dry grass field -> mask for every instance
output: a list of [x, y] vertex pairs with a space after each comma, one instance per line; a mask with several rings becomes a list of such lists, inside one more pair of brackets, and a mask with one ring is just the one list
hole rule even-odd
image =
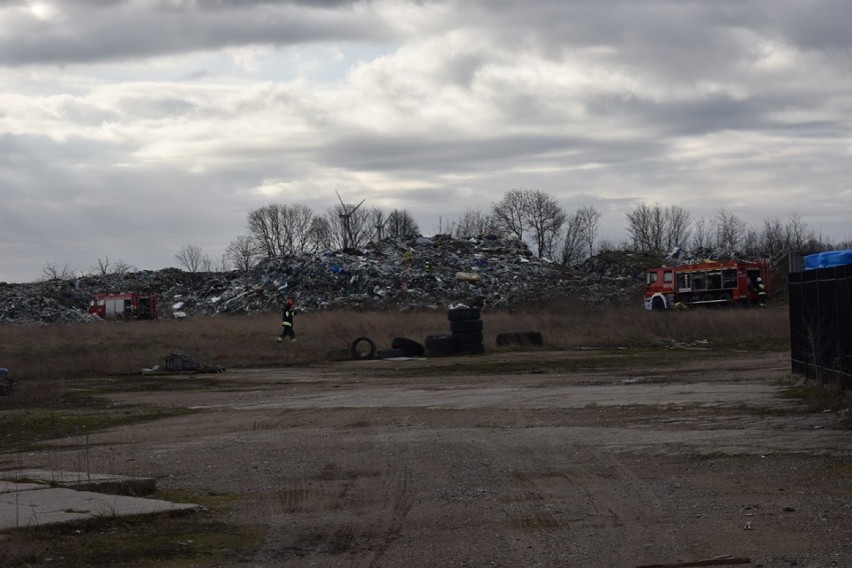
[[[133, 374], [162, 362], [171, 353], [179, 349], [201, 363], [232, 368], [302, 365], [325, 360], [327, 351], [348, 348], [357, 336], [371, 337], [380, 349], [389, 347], [393, 337], [406, 337], [422, 343], [427, 335], [449, 334], [445, 309], [415, 312], [324, 312], [296, 314], [297, 344], [282, 344], [275, 341], [280, 329], [279, 313], [271, 313], [170, 320], [0, 327], [0, 367], [8, 367], [20, 384], [22, 399], [34, 396], [33, 385], [43, 392], [47, 383], [83, 377], [116, 374]], [[520, 331], [541, 331], [547, 349], [566, 349], [584, 346], [605, 347], [621, 346], [648, 347], [667, 340], [682, 343], [705, 341], [711, 346], [786, 350], [790, 338], [786, 306], [763, 309], [712, 309], [665, 313], [647, 312], [636, 306], [601, 308], [574, 302], [526, 310], [486, 312], [482, 314], [486, 347], [493, 350], [497, 333]]]

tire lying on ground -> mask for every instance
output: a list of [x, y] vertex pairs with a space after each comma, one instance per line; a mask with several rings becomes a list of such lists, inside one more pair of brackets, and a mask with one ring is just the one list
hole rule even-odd
[[400, 349], [393, 348], [389, 349], [377, 350], [376, 354], [379, 359], [388, 359], [392, 358], [405, 357], [404, 351]]
[[[350, 352], [353, 359], [360, 360], [365, 360], [374, 358], [376, 354], [376, 345], [369, 337], [359, 337], [354, 340], [350, 348]], [[365, 351], [360, 350], [365, 343], [368, 349]]]
[[403, 356], [414, 357], [423, 357], [425, 353], [425, 349], [424, 346], [416, 341], [402, 337], [397, 337], [392, 340], [391, 346], [392, 348], [401, 350], [404, 354]]
[[455, 339], [450, 335], [431, 335], [426, 337], [425, 344], [425, 353], [427, 357], [431, 357], [450, 356], [456, 354], [457, 350], [457, 345]]
[[496, 343], [498, 347], [513, 346], [542, 346], [543, 342], [542, 333], [535, 331], [527, 331], [523, 332], [517, 332], [501, 333], [496, 336]]
[[480, 319], [480, 308], [458, 307], [460, 308], [449, 308], [447, 315], [449, 321], [476, 320]]
[[460, 307], [448, 309], [447, 316], [450, 324], [451, 336], [455, 343], [456, 354], [480, 354], [484, 353], [483, 335], [483, 323], [481, 319], [481, 312], [479, 308]]
[[477, 332], [453, 333], [451, 334], [455, 341], [457, 345], [483, 343], [483, 333], [480, 331]]
[[450, 331], [453, 333], [462, 333], [481, 332], [483, 329], [483, 321], [480, 319], [475, 319], [471, 320], [464, 320], [450, 321]]

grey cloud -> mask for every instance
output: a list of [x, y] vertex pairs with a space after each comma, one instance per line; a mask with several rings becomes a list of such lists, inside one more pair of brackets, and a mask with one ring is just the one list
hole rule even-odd
[[259, 44], [280, 45], [326, 41], [352, 41], [388, 37], [391, 31], [381, 21], [346, 12], [321, 9], [336, 6], [340, 3], [304, 3], [312, 9], [293, 11], [293, 2], [281, 3], [261, 2], [224, 4], [215, 9], [201, 9], [202, 4], [188, 3], [168, 8], [144, 9], [118, 2], [62, 6], [67, 12], [62, 20], [41, 22], [25, 19], [21, 16], [15, 31], [0, 38], [0, 64], [11, 66], [31, 64], [63, 65], [75, 63], [117, 61], [168, 55], [217, 48]]
[[436, 136], [428, 139], [400, 136], [346, 138], [331, 144], [321, 152], [322, 159], [330, 166], [359, 170], [374, 170], [402, 172], [480, 174], [492, 171], [503, 171], [515, 165], [556, 165], [567, 168], [590, 162], [603, 163], [616, 163], [626, 160], [648, 159], [661, 153], [663, 146], [653, 141], [645, 140], [633, 142], [603, 142], [580, 136], [563, 136], [542, 134], [499, 137], [452, 138]]

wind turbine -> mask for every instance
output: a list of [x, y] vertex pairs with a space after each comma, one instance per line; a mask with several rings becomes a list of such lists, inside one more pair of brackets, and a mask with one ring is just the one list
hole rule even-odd
[[364, 202], [364, 199], [357, 205], [351, 211], [347, 209], [347, 205], [345, 205], [336, 189], [335, 192], [341, 204], [343, 212], [338, 214], [341, 219], [343, 227], [343, 250], [347, 249], [354, 239], [351, 229], [351, 223], [350, 221], [351, 217]]

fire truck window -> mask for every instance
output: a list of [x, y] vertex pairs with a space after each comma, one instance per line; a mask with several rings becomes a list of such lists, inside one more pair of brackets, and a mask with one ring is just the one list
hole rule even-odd
[[673, 279], [673, 274], [671, 271], [668, 271], [664, 272], [664, 282], [667, 283], [671, 283]]
[[737, 287], [737, 274], [736, 269], [727, 269], [723, 271], [723, 286], [721, 287], [728, 289]]
[[722, 288], [722, 275], [720, 271], [707, 272], [707, 289], [718, 289]]
[[656, 282], [657, 280], [657, 273], [655, 272], [650, 272], [648, 273], [647, 274], [647, 279], [646, 284], [652, 284]]
[[706, 289], [706, 273], [698, 272], [693, 274], [693, 289], [698, 290], [702, 290]]

